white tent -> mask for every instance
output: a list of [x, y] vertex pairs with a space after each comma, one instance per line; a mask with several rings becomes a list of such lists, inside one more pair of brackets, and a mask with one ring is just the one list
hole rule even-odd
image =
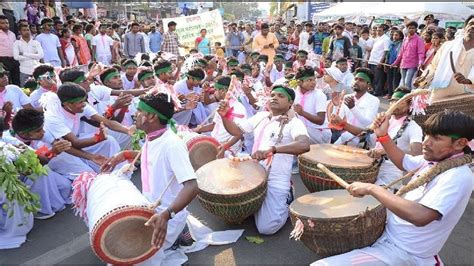
[[334, 21], [341, 17], [345, 17], [347, 21], [352, 21], [359, 24], [362, 24], [370, 22], [370, 17], [374, 16], [377, 18], [402, 18], [405, 16], [412, 20], [423, 20], [423, 17], [428, 14], [432, 14], [442, 22], [445, 21], [462, 21], [470, 15], [474, 13], [472, 9], [461, 3], [457, 2], [384, 2], [343, 2], [314, 15], [313, 20]]

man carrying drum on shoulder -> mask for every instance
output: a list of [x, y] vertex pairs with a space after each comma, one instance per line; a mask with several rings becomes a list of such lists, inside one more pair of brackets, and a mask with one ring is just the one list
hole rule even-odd
[[389, 211], [385, 228], [383, 235], [371, 246], [321, 260], [311, 265], [341, 265], [358, 264], [381, 265], [442, 265], [437, 255], [445, 243], [454, 227], [459, 220], [468, 203], [473, 183], [473, 174], [467, 164], [471, 162], [470, 149], [467, 143], [474, 138], [474, 118], [459, 112], [447, 111], [432, 115], [424, 124], [424, 129], [426, 136], [423, 142], [423, 156], [413, 156], [405, 154], [392, 140], [389, 134], [389, 118], [383, 113], [379, 114], [374, 122], [377, 139], [382, 145], [389, 159], [400, 169], [408, 171], [417, 171], [407, 186], [401, 188], [395, 195], [380, 186], [373, 184], [354, 182], [347, 189], [352, 196], [361, 197], [368, 195], [372, 196], [382, 203]]
[[301, 120], [294, 116], [290, 110], [295, 98], [295, 94], [293, 90], [283, 86], [275, 86], [272, 90], [269, 104], [270, 112], [264, 111], [258, 113], [249, 119], [238, 124], [233, 121], [228, 115], [230, 109], [228, 101], [221, 101], [217, 111], [221, 117], [226, 130], [233, 136], [240, 136], [245, 133], [253, 133], [255, 137], [252, 153], [252, 158], [259, 160], [265, 160], [272, 156], [274, 157], [266, 162], [271, 162], [269, 171], [268, 186], [266, 197], [260, 209], [255, 215], [255, 220], [258, 231], [262, 234], [270, 235], [275, 233], [284, 226], [288, 217], [288, 205], [292, 199], [290, 183], [293, 159], [293, 155], [298, 155], [309, 151], [309, 137], [305, 126]]
[[[188, 213], [185, 208], [194, 198], [197, 194], [198, 190], [195, 173], [190, 162], [187, 149], [183, 141], [176, 135], [173, 117], [174, 111], [174, 105], [170, 95], [163, 93], [149, 93], [141, 97], [137, 107], [136, 127], [146, 132], [147, 136], [141, 155], [141, 170], [142, 192], [150, 202], [161, 201], [161, 206], [157, 207], [157, 212], [145, 225], [153, 227], [152, 245], [159, 250], [154, 256], [139, 265], [160, 265], [165, 257], [164, 251], [171, 247], [185, 227]], [[138, 155], [138, 151], [122, 151], [107, 161], [102, 167], [102, 171], [110, 171], [118, 164], [126, 160], [132, 161]]]

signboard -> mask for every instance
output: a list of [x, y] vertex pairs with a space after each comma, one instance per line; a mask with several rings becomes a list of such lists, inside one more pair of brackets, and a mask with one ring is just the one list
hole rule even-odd
[[445, 24], [445, 28], [452, 26], [458, 29], [459, 28], [463, 28], [464, 26], [464, 22], [460, 21], [446, 21]]
[[199, 14], [188, 16], [177, 17], [173, 18], [167, 18], [163, 19], [163, 23], [165, 32], [167, 31], [167, 24], [171, 21], [177, 22], [176, 32], [179, 37], [179, 41], [181, 44], [194, 49], [195, 44], [195, 40], [200, 34], [200, 29], [207, 29], [207, 37], [210, 41], [211, 45], [216, 42], [225, 43], [225, 35], [223, 25], [223, 21], [220, 12], [217, 10], [212, 10], [214, 11], [204, 12]]

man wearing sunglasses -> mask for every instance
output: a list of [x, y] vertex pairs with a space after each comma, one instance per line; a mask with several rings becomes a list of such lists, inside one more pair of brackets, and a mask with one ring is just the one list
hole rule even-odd
[[43, 32], [36, 37], [36, 39], [41, 45], [43, 49], [44, 53], [43, 62], [48, 63], [56, 67], [66, 67], [67, 65], [65, 58], [59, 39], [56, 35], [51, 33], [53, 22], [50, 18], [46, 18], [41, 21], [41, 27], [43, 28]]

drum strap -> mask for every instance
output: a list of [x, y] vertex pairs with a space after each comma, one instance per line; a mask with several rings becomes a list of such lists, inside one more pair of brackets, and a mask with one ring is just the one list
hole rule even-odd
[[392, 140], [396, 145], [397, 143], [397, 139], [401, 137], [406, 129], [410, 121], [411, 121], [410, 116], [407, 115], [402, 125]]

